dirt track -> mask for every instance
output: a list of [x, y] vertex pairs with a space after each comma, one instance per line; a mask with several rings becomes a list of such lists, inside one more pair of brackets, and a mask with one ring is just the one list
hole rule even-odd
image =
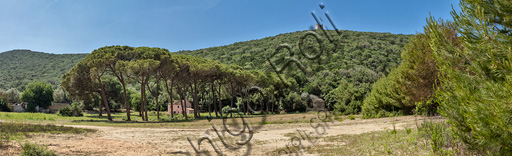
[[[239, 149], [233, 150], [227, 150], [212, 128], [186, 129], [135, 128], [104, 127], [100, 126], [71, 126], [75, 127], [95, 129], [100, 130], [96, 133], [83, 135], [59, 134], [38, 134], [26, 140], [37, 143], [47, 145], [49, 149], [56, 151], [60, 155], [168, 155], [173, 152], [190, 152], [190, 154], [195, 155], [194, 151], [187, 139], [188, 136], [196, 147], [199, 137], [209, 135], [217, 147], [222, 147], [220, 150], [227, 155], [243, 155], [249, 150], [250, 155], [267, 155], [278, 148], [284, 148], [286, 144], [290, 142], [291, 137], [296, 136], [303, 138], [302, 144], [306, 146], [318, 146], [323, 144], [321, 137], [335, 136], [342, 134], [358, 134], [384, 130], [392, 129], [394, 123], [397, 129], [410, 128], [416, 127], [416, 121], [414, 116], [407, 116], [402, 117], [373, 119], [362, 120], [362, 119], [338, 121], [323, 123], [323, 127], [319, 127], [317, 132], [307, 123], [283, 124], [266, 124], [260, 129], [256, 131], [250, 142], [250, 147], [247, 145], [238, 146], [234, 143], [241, 137], [234, 137], [225, 132], [224, 135], [229, 137], [224, 140], [234, 147], [239, 147]], [[211, 145], [205, 140], [201, 145], [201, 149], [205, 149], [216, 155]], [[297, 131], [297, 128], [304, 130], [313, 140], [317, 138], [315, 145], [308, 141], [304, 134]], [[243, 134], [247, 137], [248, 133]], [[219, 125], [216, 126], [221, 129]]]

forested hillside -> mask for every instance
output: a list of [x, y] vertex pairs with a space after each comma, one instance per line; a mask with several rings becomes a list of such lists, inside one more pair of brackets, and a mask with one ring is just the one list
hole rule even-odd
[[[253, 69], [267, 71], [273, 71], [271, 66], [266, 59], [274, 53], [280, 44], [289, 44], [291, 47], [291, 51], [310, 73], [305, 74], [295, 66], [291, 64], [284, 74], [293, 78], [298, 82], [297, 94], [302, 94], [306, 93], [318, 96], [326, 101], [328, 107], [349, 114], [360, 112], [362, 103], [366, 95], [371, 89], [372, 84], [380, 77], [388, 74], [391, 70], [400, 64], [401, 49], [407, 44], [409, 40], [413, 35], [405, 35], [385, 33], [347, 31], [341, 31], [341, 36], [338, 36], [335, 31], [327, 31], [334, 40], [331, 44], [321, 30], [314, 31], [322, 41], [324, 51], [320, 58], [315, 60], [309, 60], [300, 54], [298, 44], [302, 37], [309, 32], [305, 31], [300, 31], [278, 35], [261, 39], [235, 43], [230, 45], [203, 49], [192, 51], [181, 51], [177, 53], [202, 57], [219, 61], [226, 64], [234, 64], [239, 65], [248, 70]], [[303, 39], [304, 43], [301, 48], [306, 53], [310, 55], [317, 55], [320, 50], [320, 45], [313, 36], [309, 36]], [[289, 53], [287, 50], [281, 50], [270, 60], [275, 63], [278, 68], [283, 66], [285, 59]], [[297, 96], [296, 93], [290, 93], [289, 97]]]
[[[329, 42], [320, 30], [314, 31], [319, 35], [326, 47], [325, 56], [330, 56], [322, 58], [323, 68], [317, 68], [320, 70], [346, 69], [359, 65], [364, 66], [378, 73], [388, 73], [390, 68], [396, 67], [400, 61], [400, 50], [406, 44], [412, 35], [406, 35], [385, 33], [346, 31], [341, 31], [342, 36], [337, 38], [336, 42], [340, 43], [341, 48], [336, 48]], [[307, 31], [296, 31], [298, 32], [287, 33], [256, 40], [235, 43], [230, 45], [208, 48], [191, 51], [180, 51], [179, 53], [202, 57], [219, 61], [223, 63], [239, 65], [247, 69], [271, 69], [265, 58], [272, 54], [280, 44], [288, 44], [292, 45], [292, 51], [298, 53], [299, 49], [297, 45], [300, 39]], [[312, 43], [314, 37], [308, 37], [305, 43]], [[328, 31], [332, 37], [337, 34], [333, 31]], [[318, 50], [318, 43], [313, 43], [313, 46]]]
[[[294, 79], [293, 86], [289, 86], [286, 91], [282, 93], [285, 101], [297, 101], [299, 97], [310, 94], [326, 100], [327, 107], [349, 114], [360, 113], [362, 102], [370, 90], [373, 83], [380, 77], [387, 74], [400, 63], [401, 50], [408, 42], [412, 35], [405, 35], [385, 33], [342, 31], [340, 37], [333, 31], [327, 31], [333, 39], [331, 43], [322, 32], [318, 30], [317, 34], [322, 43], [316, 40], [314, 35], [302, 37], [311, 32], [305, 31], [300, 31], [268, 37], [261, 39], [235, 43], [230, 45], [209, 48], [192, 51], [181, 51], [176, 53], [216, 60], [224, 64], [231, 64], [238, 65], [247, 70], [258, 70], [266, 72], [274, 72], [267, 60], [281, 44], [290, 44], [290, 51], [283, 49], [271, 58], [278, 68], [283, 68], [286, 58], [290, 57], [290, 53], [294, 54], [293, 58], [297, 58], [306, 69], [307, 75], [293, 64], [284, 71], [285, 77]], [[61, 55], [36, 52], [25, 50], [14, 50], [0, 53], [0, 61], [2, 65], [0, 69], [0, 88], [5, 90], [13, 88], [23, 91], [26, 84], [33, 81], [39, 81], [48, 82], [56, 88], [60, 85], [62, 75], [88, 55], [86, 54], [67, 54]], [[309, 60], [299, 52], [298, 41], [304, 41], [300, 49], [309, 55], [317, 55], [323, 49], [321, 56], [317, 59]], [[304, 107], [291, 108], [283, 107], [282, 109], [289, 111], [305, 111]]]
[[27, 50], [14, 50], [0, 53], [0, 89], [6, 90], [12, 88], [16, 88], [21, 91], [25, 90], [25, 85], [33, 81], [41, 81], [50, 83], [54, 88], [59, 86], [61, 81], [61, 76], [66, 72], [70, 70], [74, 65], [87, 56], [87, 54], [53, 54], [38, 52]]

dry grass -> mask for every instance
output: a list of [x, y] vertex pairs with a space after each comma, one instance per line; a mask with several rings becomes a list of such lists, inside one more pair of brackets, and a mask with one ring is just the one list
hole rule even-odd
[[[431, 150], [430, 144], [426, 141], [424, 136], [415, 129], [413, 130], [406, 130], [397, 130], [396, 133], [391, 133], [392, 130], [367, 133], [355, 135], [340, 135], [333, 137], [316, 138], [319, 142], [315, 144], [307, 146], [293, 147], [293, 144], [287, 148], [285, 147], [277, 149], [267, 154], [272, 155], [284, 154], [286, 151], [288, 154], [295, 153], [303, 154], [308, 153], [308, 154], [331, 155], [352, 155], [356, 156], [371, 155], [405, 155], [403, 156], [412, 155], [435, 155]], [[292, 134], [287, 134], [288, 136], [292, 136]]]

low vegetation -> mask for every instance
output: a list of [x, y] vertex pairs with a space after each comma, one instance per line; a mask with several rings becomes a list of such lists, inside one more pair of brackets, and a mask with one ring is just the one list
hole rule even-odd
[[53, 151], [49, 150], [45, 147], [37, 144], [29, 143], [25, 143], [21, 146], [23, 151], [22, 151], [21, 155], [24, 156], [57, 156], [57, 154]]
[[[268, 154], [275, 155], [281, 150], [281, 154], [287, 152], [292, 155], [295, 153], [298, 154], [305, 154], [305, 152], [310, 154], [331, 155], [405, 155], [435, 155], [430, 148], [431, 144], [427, 144], [428, 141], [421, 132], [415, 130], [410, 132], [406, 130], [398, 130], [393, 134], [391, 129], [387, 131], [383, 131], [352, 135], [340, 135], [331, 137], [319, 138], [317, 139], [322, 140], [322, 144], [316, 145], [314, 144], [310, 146], [283, 148], [277, 149]], [[303, 141], [303, 145], [307, 143], [307, 141]]]
[[[58, 126], [50, 124], [42, 125], [44, 124], [33, 124], [13, 122], [0, 122], [0, 149], [7, 148], [3, 146], [10, 144], [9, 143], [13, 140], [22, 140], [27, 137], [29, 137], [34, 134], [40, 133], [59, 134], [65, 133], [74, 134], [80, 134], [85, 133], [96, 132], [96, 130], [79, 128], [68, 127], [62, 126]], [[57, 155], [52, 151], [49, 150], [45, 147], [37, 144], [29, 143], [21, 143], [22, 151], [21, 155], [28, 156], [52, 156]]]

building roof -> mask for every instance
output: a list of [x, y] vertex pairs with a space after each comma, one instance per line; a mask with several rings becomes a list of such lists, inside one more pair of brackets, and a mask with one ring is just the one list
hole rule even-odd
[[[181, 100], [186, 106], [188, 108], [190, 108], [192, 106], [189, 100], [187, 99], [183, 100]], [[180, 100], [175, 100], [174, 99], [173, 105], [181, 105], [181, 104]]]

